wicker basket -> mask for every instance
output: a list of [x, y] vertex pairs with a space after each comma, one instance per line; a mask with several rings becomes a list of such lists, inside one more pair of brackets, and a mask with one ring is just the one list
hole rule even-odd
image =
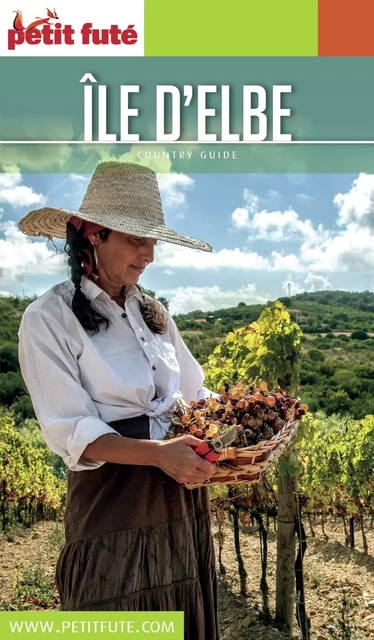
[[186, 488], [193, 489], [204, 486], [213, 486], [221, 484], [229, 485], [232, 484], [253, 484], [258, 483], [279, 457], [290, 445], [296, 433], [299, 422], [296, 420], [292, 420], [286, 422], [280, 431], [272, 438], [266, 441], [262, 441], [256, 445], [241, 448], [229, 447], [222, 452], [217, 470], [209, 480], [203, 483], [194, 484], [190, 483], [185, 484]]

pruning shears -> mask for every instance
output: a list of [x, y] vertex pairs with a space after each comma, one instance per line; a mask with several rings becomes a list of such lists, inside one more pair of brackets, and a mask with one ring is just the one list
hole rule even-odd
[[205, 440], [194, 449], [195, 453], [199, 455], [210, 462], [216, 462], [219, 458], [224, 448], [231, 444], [235, 439], [237, 434], [237, 430], [235, 425], [228, 429], [222, 434], [216, 438], [210, 438]]

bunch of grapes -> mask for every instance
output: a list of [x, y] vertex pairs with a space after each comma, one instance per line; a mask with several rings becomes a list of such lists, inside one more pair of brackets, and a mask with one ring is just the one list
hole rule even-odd
[[228, 384], [221, 388], [219, 397], [190, 402], [189, 406], [182, 407], [176, 412], [173, 422], [173, 427], [168, 436], [172, 438], [179, 435], [190, 434], [201, 439], [218, 437], [231, 426], [235, 424], [237, 433], [233, 446], [244, 447], [251, 446], [265, 440], [269, 440], [282, 429], [286, 422], [293, 419], [298, 420], [308, 411], [308, 406], [292, 398], [280, 388], [275, 392], [269, 392], [267, 383], [263, 381], [257, 387], [254, 383], [246, 390], [243, 384], [239, 382], [229, 391]]

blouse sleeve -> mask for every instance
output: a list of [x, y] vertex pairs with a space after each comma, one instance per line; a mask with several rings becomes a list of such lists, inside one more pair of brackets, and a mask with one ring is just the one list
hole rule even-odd
[[19, 332], [19, 360], [22, 374], [30, 395], [43, 437], [48, 447], [62, 458], [70, 470], [79, 471], [98, 468], [103, 465], [105, 461], [81, 459], [82, 454], [88, 444], [105, 434], [119, 434], [99, 418], [97, 410], [91, 398], [81, 385], [78, 366], [79, 346], [60, 325], [55, 318], [40, 310], [24, 313]]
[[200, 365], [191, 353], [181, 336], [175, 322], [169, 313], [168, 322], [169, 334], [173, 343], [181, 373], [180, 389], [184, 399], [188, 402], [194, 399], [198, 400], [203, 398], [216, 397], [220, 396], [203, 385], [204, 377], [204, 371]]

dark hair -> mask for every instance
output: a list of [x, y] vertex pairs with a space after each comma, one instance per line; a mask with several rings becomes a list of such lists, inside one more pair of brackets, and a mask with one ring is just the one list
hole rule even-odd
[[[75, 287], [75, 292], [72, 301], [72, 310], [75, 315], [84, 329], [97, 333], [103, 325], [107, 329], [109, 325], [109, 320], [99, 312], [92, 307], [90, 302], [83, 293], [81, 287], [81, 279], [84, 274], [83, 261], [84, 253], [90, 252], [93, 261], [93, 249], [89, 240], [83, 237], [83, 229], [77, 230], [73, 224], [67, 223], [65, 251], [69, 257], [68, 262], [71, 269], [71, 279]], [[142, 295], [142, 300], [140, 303], [140, 312], [145, 323], [152, 332], [158, 334], [164, 334], [167, 329], [167, 319], [162, 306], [159, 302], [143, 294], [140, 286], [136, 285]], [[103, 229], [97, 233], [103, 241], [106, 241], [112, 231], [109, 229]]]

